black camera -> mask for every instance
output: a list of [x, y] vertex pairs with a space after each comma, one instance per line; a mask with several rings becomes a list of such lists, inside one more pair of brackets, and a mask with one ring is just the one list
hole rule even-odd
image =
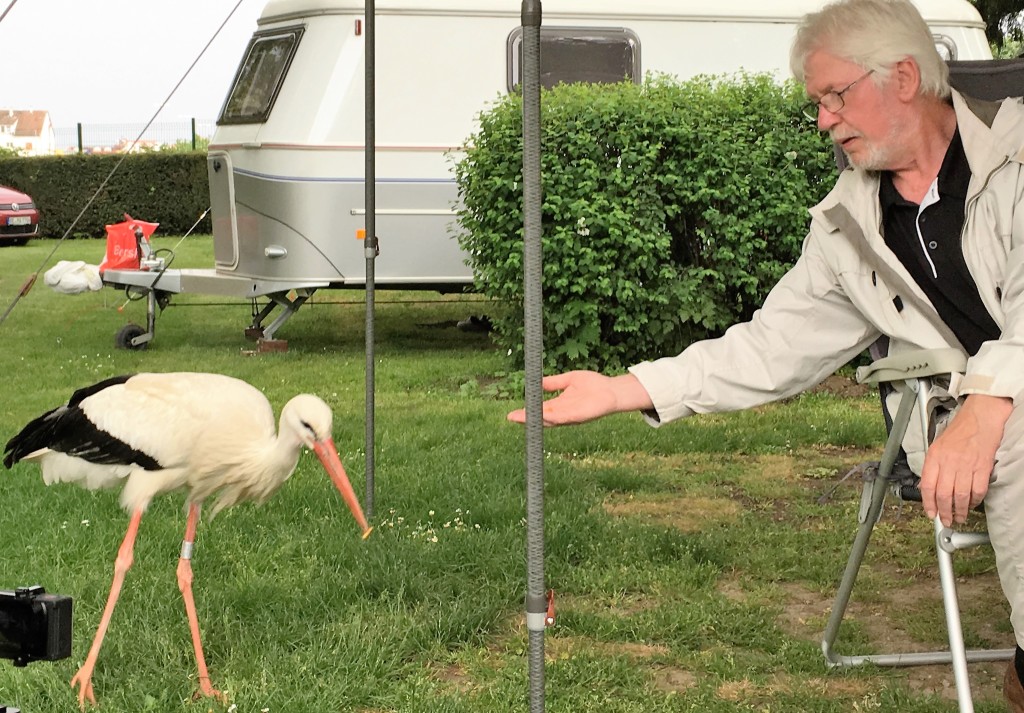
[[72, 598], [64, 595], [46, 594], [43, 586], [20, 587], [14, 591], [0, 591], [0, 658], [12, 659], [15, 666], [24, 666], [33, 661], [62, 659], [71, 656], [72, 626]]

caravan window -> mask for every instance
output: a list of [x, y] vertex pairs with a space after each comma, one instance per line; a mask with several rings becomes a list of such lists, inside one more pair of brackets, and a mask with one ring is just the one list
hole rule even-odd
[[217, 124], [263, 123], [269, 115], [303, 33], [303, 28], [297, 27], [254, 34], [245, 53], [244, 58], [237, 72]]
[[[541, 85], [549, 89], [559, 83], [615, 83], [628, 80], [638, 84], [642, 79], [639, 38], [633, 31], [623, 28], [546, 27], [540, 29], [541, 51]], [[522, 76], [522, 28], [515, 28], [507, 40], [507, 84], [510, 92], [520, 84]]]

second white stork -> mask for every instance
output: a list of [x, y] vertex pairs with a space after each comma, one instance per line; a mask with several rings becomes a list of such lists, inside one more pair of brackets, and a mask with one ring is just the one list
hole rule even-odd
[[296, 395], [283, 408], [276, 431], [273, 411], [266, 397], [249, 383], [223, 375], [204, 373], [147, 373], [111, 378], [74, 392], [68, 402], [34, 419], [5, 445], [4, 465], [10, 468], [18, 461], [39, 462], [45, 483], [74, 482], [90, 489], [122, 485], [121, 504], [132, 516], [115, 562], [113, 580], [106, 605], [87, 658], [70, 683], [78, 688], [79, 707], [84, 708], [86, 700], [96, 704], [91, 676], [126, 573], [133, 562], [133, 549], [142, 515], [154, 496], [180, 488], [188, 489], [188, 518], [176, 575], [188, 616], [197, 663], [201, 695], [220, 697], [212, 685], [205, 662], [193, 596], [191, 556], [202, 502], [213, 497], [212, 513], [241, 501], [264, 501], [292, 475], [303, 447], [314, 450], [367, 537], [371, 531], [342, 465], [332, 439], [332, 411], [320, 398], [307, 394]]

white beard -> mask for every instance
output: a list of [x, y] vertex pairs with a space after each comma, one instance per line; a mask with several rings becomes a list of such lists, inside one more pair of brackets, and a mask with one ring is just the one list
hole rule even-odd
[[[901, 145], [901, 133], [899, 124], [892, 120], [888, 132], [883, 140], [876, 142], [867, 142], [862, 138], [863, 145], [856, 158], [846, 153], [848, 162], [857, 168], [868, 171], [878, 171], [891, 170], [894, 163], [893, 159]], [[832, 133], [832, 139], [838, 143], [836, 135]], [[850, 136], [842, 136], [837, 138], [841, 141]]]

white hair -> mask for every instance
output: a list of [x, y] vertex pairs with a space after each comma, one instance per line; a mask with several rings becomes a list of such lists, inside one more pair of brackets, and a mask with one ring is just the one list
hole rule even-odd
[[908, 58], [913, 59], [919, 68], [921, 80], [920, 93], [944, 98], [950, 95], [948, 67], [937, 51], [932, 33], [916, 8], [909, 0], [836, 0], [819, 11], [804, 16], [799, 24], [790, 55], [790, 65], [793, 75], [801, 82], [805, 81], [805, 63], [810, 54], [820, 50], [874, 72], [872, 79], [880, 85], [887, 79], [896, 63]]

